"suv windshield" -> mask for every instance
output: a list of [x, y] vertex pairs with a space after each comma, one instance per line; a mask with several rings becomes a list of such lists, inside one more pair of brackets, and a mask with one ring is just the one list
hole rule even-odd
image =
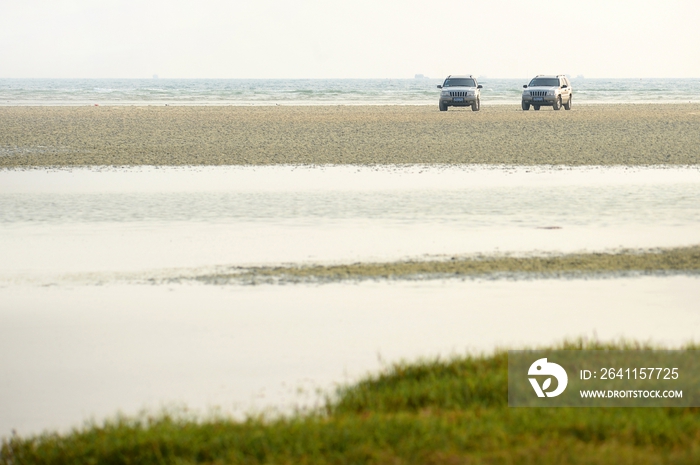
[[543, 87], [559, 87], [559, 78], [535, 78], [530, 82], [529, 87], [534, 87], [538, 86]]
[[455, 78], [451, 79], [446, 79], [442, 87], [453, 87], [457, 86], [464, 87], [476, 87], [474, 79], [468, 78]]

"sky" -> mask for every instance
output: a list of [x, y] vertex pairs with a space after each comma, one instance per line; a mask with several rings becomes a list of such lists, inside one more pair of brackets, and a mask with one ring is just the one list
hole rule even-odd
[[527, 78], [537, 74], [564, 74], [594, 78], [642, 78], [661, 77], [700, 78], [700, 0], [667, 0], [663, 2], [620, 0], [567, 0], [555, 1], [481, 0], [403, 1], [371, 0], [0, 0], [0, 78], [149, 78], [155, 74], [162, 78], [412, 78], [416, 73], [439, 79], [449, 74], [471, 74], [496, 78]]

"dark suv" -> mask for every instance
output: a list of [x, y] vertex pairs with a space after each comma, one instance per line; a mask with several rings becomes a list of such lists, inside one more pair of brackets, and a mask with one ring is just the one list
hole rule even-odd
[[522, 109], [525, 111], [529, 110], [531, 105], [535, 110], [539, 110], [541, 106], [552, 106], [554, 110], [559, 110], [562, 106], [567, 110], [571, 110], [573, 91], [571, 84], [565, 75], [539, 75], [531, 80], [529, 84], [523, 86], [522, 99]]

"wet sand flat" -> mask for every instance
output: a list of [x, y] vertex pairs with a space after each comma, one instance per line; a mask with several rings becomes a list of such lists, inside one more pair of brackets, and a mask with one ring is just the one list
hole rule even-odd
[[272, 106], [262, 107], [110, 106], [88, 107], [0, 107], [0, 167], [115, 165], [258, 165], [284, 164], [473, 164], [556, 165], [681, 165], [700, 164], [700, 104], [579, 105], [570, 111], [554, 111], [549, 108], [525, 112], [513, 105], [485, 106], [478, 113], [465, 108], [439, 112], [436, 106]]
[[489, 257], [467, 258], [454, 257], [449, 260], [429, 260], [386, 263], [361, 263], [325, 266], [321, 265], [242, 268], [232, 272], [198, 276], [189, 279], [212, 284], [242, 283], [249, 284], [288, 282], [325, 282], [367, 279], [406, 279], [483, 277], [488, 276], [497, 277], [501, 276], [514, 277], [511, 273], [521, 273], [521, 278], [527, 278], [526, 273], [533, 277], [581, 276], [597, 273], [624, 273], [635, 272], [640, 274], [658, 272], [696, 274], [700, 271], [700, 246], [640, 251], [625, 250], [614, 253], [589, 253], [552, 256], [516, 257]]

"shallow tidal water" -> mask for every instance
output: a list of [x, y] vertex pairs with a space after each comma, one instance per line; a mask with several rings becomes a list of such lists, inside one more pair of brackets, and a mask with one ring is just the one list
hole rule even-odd
[[700, 336], [700, 279], [696, 276], [663, 276], [511, 280], [480, 279], [251, 286], [188, 284], [144, 284], [150, 277], [175, 276], [218, 267], [291, 263], [339, 263], [478, 254], [532, 254], [684, 246], [700, 243], [700, 172], [697, 168], [409, 167], [279, 167], [125, 168], [0, 170], [0, 436], [74, 427], [87, 420], [181, 404], [204, 413], [215, 406], [228, 415], [272, 407], [287, 411], [295, 405], [311, 405], [319, 399], [313, 389], [331, 390], [335, 383], [352, 381], [387, 362], [422, 357], [555, 343], [568, 337], [629, 338], [677, 346]]
[[318, 404], [317, 388], [329, 394], [337, 383], [351, 382], [391, 361], [483, 351], [490, 352], [496, 347], [524, 348], [582, 336], [609, 340], [625, 337], [677, 347], [700, 336], [700, 312], [697, 306], [699, 277], [687, 276], [575, 280], [375, 282], [348, 284], [265, 286], [226, 286], [192, 285], [16, 286], [0, 290], [0, 436], [8, 436], [13, 428], [20, 434], [38, 433], [45, 429], [67, 430], [89, 419], [101, 420], [121, 412], [132, 416], [144, 408], [155, 413], [162, 407], [187, 407], [203, 415], [216, 406], [224, 414], [237, 416], [271, 407], [283, 412]]
[[27, 280], [46, 284], [75, 279], [109, 280], [116, 273], [138, 279], [224, 266], [274, 265], [288, 263], [346, 263], [360, 261], [388, 261], [450, 255], [554, 253], [695, 245], [700, 237], [700, 171], [696, 168], [610, 168], [408, 167], [281, 167], [133, 168], [129, 169], [9, 170], [0, 172], [0, 280]]

